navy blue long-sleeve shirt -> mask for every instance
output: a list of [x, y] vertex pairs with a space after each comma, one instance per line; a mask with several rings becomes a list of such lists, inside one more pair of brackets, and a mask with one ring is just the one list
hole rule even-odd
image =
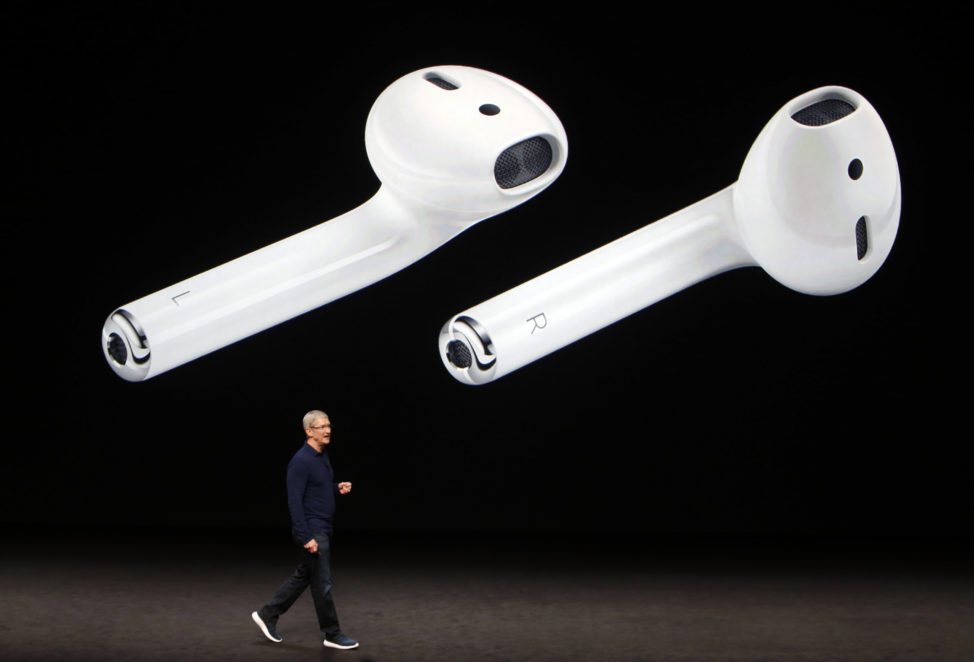
[[298, 544], [303, 545], [310, 541], [315, 533], [332, 530], [332, 523], [336, 505], [336, 496], [338, 489], [327, 453], [324, 449], [319, 453], [310, 444], [306, 443], [295, 454], [287, 466], [287, 499], [292, 522], [292, 535]]

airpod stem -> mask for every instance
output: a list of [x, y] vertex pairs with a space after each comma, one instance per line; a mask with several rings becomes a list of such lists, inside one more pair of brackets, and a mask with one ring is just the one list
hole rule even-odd
[[[383, 186], [369, 201], [338, 217], [134, 301], [113, 312], [104, 325], [102, 341], [110, 367], [129, 382], [144, 380], [353, 292], [402, 269], [440, 245], [440, 240], [414, 231], [416, 210]], [[460, 231], [444, 228], [442, 232]]]
[[[440, 342], [444, 363], [453, 376], [464, 383], [482, 383], [502, 376], [702, 280], [731, 269], [755, 264], [738, 239], [733, 212], [733, 185], [701, 201], [563, 265], [464, 312], [450, 320], [441, 331]], [[463, 368], [447, 356], [465, 356], [456, 342], [466, 345], [472, 355], [488, 358]]]

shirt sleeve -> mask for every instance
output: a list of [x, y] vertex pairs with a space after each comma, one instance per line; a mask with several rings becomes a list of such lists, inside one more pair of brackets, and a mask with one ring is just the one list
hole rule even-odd
[[292, 522], [292, 534], [296, 542], [302, 546], [310, 541], [313, 537], [306, 519], [303, 503], [303, 499], [309, 476], [309, 469], [306, 462], [302, 462], [296, 459], [289, 464], [286, 478], [288, 506]]

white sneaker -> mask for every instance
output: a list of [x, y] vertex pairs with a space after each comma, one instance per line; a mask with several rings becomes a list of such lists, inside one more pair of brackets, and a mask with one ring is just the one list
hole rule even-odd
[[330, 637], [326, 637], [323, 642], [323, 646], [341, 649], [352, 649], [359, 646], [358, 642], [342, 633], [339, 633]]
[[252, 612], [252, 618], [259, 627], [265, 636], [270, 640], [276, 643], [282, 642], [282, 637], [278, 636], [273, 626], [268, 626], [259, 615], [257, 611]]

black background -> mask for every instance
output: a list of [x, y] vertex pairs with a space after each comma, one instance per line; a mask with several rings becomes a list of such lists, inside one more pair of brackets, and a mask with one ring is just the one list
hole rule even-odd
[[[902, 15], [880, 6], [655, 10], [605, 4], [570, 10], [556, 6], [359, 4], [360, 9], [203, 9], [171, 3], [133, 3], [114, 7], [46, 9], [10, 4], [4, 24], [8, 194], [3, 201], [7, 396], [0, 520], [50, 529], [74, 526], [274, 527], [288, 529], [283, 467], [304, 438], [298, 422], [308, 409], [324, 408], [335, 426], [331, 454], [341, 479], [354, 481], [353, 493], [341, 502], [338, 527], [349, 530], [822, 534], [968, 536], [973, 502], [964, 421], [969, 367], [966, 322], [966, 204], [970, 175], [962, 41], [951, 35], [961, 17], [948, 7]], [[822, 299], [791, 292], [758, 269], [743, 269], [706, 281], [490, 385], [465, 387], [448, 376], [437, 355], [436, 335], [447, 317], [733, 183], [751, 143], [771, 116], [791, 97], [824, 84], [842, 84], [863, 93], [883, 116], [897, 151], [904, 193], [898, 242], [878, 275], [852, 293]], [[115, 307], [349, 210], [379, 187], [364, 150], [363, 129], [372, 102], [388, 84], [410, 71], [435, 64], [465, 64], [501, 73], [533, 90], [559, 114], [569, 137], [568, 167], [552, 186], [526, 204], [475, 226], [413, 266], [373, 286], [143, 383], [124, 383], [105, 365], [98, 339], [103, 320]]]

